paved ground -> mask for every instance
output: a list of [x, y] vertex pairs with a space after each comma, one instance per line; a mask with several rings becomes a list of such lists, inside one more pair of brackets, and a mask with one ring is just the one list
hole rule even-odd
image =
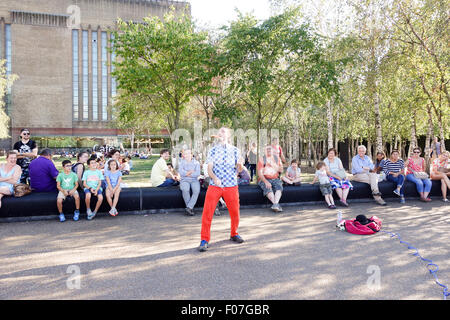
[[[38, 221], [0, 224], [0, 299], [251, 299], [443, 299], [442, 288], [437, 285], [424, 264], [404, 245], [382, 233], [370, 236], [358, 236], [334, 230], [336, 211], [327, 210], [322, 204], [296, 207], [285, 207], [284, 214], [276, 215], [266, 209], [246, 209], [241, 212], [240, 233], [246, 242], [239, 245], [229, 241], [229, 217], [226, 212], [213, 220], [211, 247], [205, 254], [198, 251], [201, 216], [187, 217], [179, 213], [111, 217], [101, 216], [91, 221]], [[431, 203], [409, 201], [404, 205], [391, 201], [386, 208], [370, 203], [355, 203], [343, 210], [344, 218], [354, 218], [357, 214], [378, 215], [384, 222], [384, 230], [395, 230], [407, 241], [419, 249], [423, 257], [431, 259], [439, 266], [438, 277], [441, 282], [450, 286], [450, 208], [437, 199]], [[371, 281], [378, 273], [380, 282]], [[81, 277], [75, 277], [78, 269]]]

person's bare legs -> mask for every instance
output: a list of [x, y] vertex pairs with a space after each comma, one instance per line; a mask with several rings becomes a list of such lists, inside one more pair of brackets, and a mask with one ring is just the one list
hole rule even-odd
[[342, 188], [337, 188], [335, 189], [336, 193], [342, 202], [343, 199], [344, 201], [343, 196], [343, 192]]
[[346, 200], [348, 196], [350, 189], [351, 188], [346, 188], [344, 189], [343, 190], [343, 194], [342, 198], [346, 203]]
[[119, 187], [114, 194], [113, 207], [116, 208], [119, 198], [119, 197], [121, 190]]
[[266, 195], [269, 200], [274, 204], [275, 204], [275, 197], [273, 192], [270, 192]]
[[113, 200], [112, 198], [113, 196], [110, 190], [107, 188], [105, 192], [105, 195], [108, 203], [111, 208], [113, 208]]
[[286, 177], [284, 175], [283, 177], [282, 175], [281, 180], [286, 183], [291, 185], [292, 183], [293, 185], [293, 181], [292, 181]]
[[448, 198], [447, 197], [447, 189], [450, 189], [450, 181], [447, 175], [443, 173], [439, 173], [437, 174], [432, 174], [434, 175], [430, 178], [433, 180], [440, 180], [441, 182], [441, 190], [443, 198], [444, 199]]
[[103, 196], [99, 194], [97, 196], [97, 202], [95, 207], [94, 212], [97, 213], [99, 208], [100, 207], [103, 200]]
[[88, 192], [86, 193], [85, 194], [85, 200], [86, 208], [89, 212], [91, 210], [90, 206], [91, 194], [92, 193]]
[[280, 199], [282, 195], [282, 192], [279, 190], [278, 189], [275, 193], [274, 200], [275, 202], [273, 203], [278, 204]]

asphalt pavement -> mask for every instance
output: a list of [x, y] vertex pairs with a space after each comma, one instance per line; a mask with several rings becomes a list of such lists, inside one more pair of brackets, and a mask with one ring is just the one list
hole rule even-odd
[[[100, 215], [91, 221], [83, 220], [60, 223], [58, 219], [41, 221], [0, 223], [0, 299], [153, 299], [157, 300], [176, 299], [202, 299], [337, 300], [374, 299], [378, 300], [443, 299], [443, 288], [436, 284], [425, 263], [413, 255], [414, 251], [385, 233], [366, 236], [354, 235], [335, 229], [337, 210], [331, 210], [322, 205], [284, 206], [284, 213], [274, 213], [268, 209], [242, 209], [239, 232], [246, 242], [239, 244], [229, 241], [230, 220], [226, 210], [222, 211], [222, 216], [213, 216], [210, 249], [205, 252], [197, 252], [200, 241], [201, 211], [191, 218], [180, 212], [173, 212], [165, 214], [119, 215], [115, 217]], [[435, 198], [430, 204], [408, 199], [405, 205], [391, 200], [385, 208], [373, 203], [351, 203], [349, 208], [341, 208], [344, 218], [355, 218], [357, 214], [375, 215], [382, 219], [384, 231], [394, 231], [405, 241], [417, 248], [422, 256], [433, 261], [440, 269], [435, 273], [442, 284], [450, 286], [450, 206]]]

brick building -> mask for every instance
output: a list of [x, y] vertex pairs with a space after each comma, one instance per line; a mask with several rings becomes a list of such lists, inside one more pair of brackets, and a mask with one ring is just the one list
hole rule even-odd
[[54, 137], [63, 137], [78, 136], [104, 138], [110, 141], [116, 139], [119, 134], [118, 130], [111, 127], [111, 102], [116, 92], [116, 84], [111, 75], [111, 62], [116, 57], [108, 51], [109, 40], [116, 25], [117, 18], [127, 21], [141, 22], [144, 17], [151, 15], [163, 16], [172, 5], [178, 13], [190, 8], [188, 2], [161, 0], [0, 0], [0, 59], [6, 59], [7, 73], [19, 75], [6, 98], [6, 110], [11, 119], [10, 130], [11, 138], [1, 142], [1, 147], [8, 148], [18, 139], [20, 128], [30, 128], [33, 136]]

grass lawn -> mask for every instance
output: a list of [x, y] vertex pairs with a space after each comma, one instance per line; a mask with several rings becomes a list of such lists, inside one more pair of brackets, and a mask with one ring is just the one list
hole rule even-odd
[[132, 168], [130, 171], [130, 175], [126, 175], [122, 177], [122, 181], [130, 187], [151, 187], [150, 179], [151, 173], [151, 169], [153, 165], [159, 158], [159, 156], [152, 156], [151, 158], [147, 159], [132, 158]]

